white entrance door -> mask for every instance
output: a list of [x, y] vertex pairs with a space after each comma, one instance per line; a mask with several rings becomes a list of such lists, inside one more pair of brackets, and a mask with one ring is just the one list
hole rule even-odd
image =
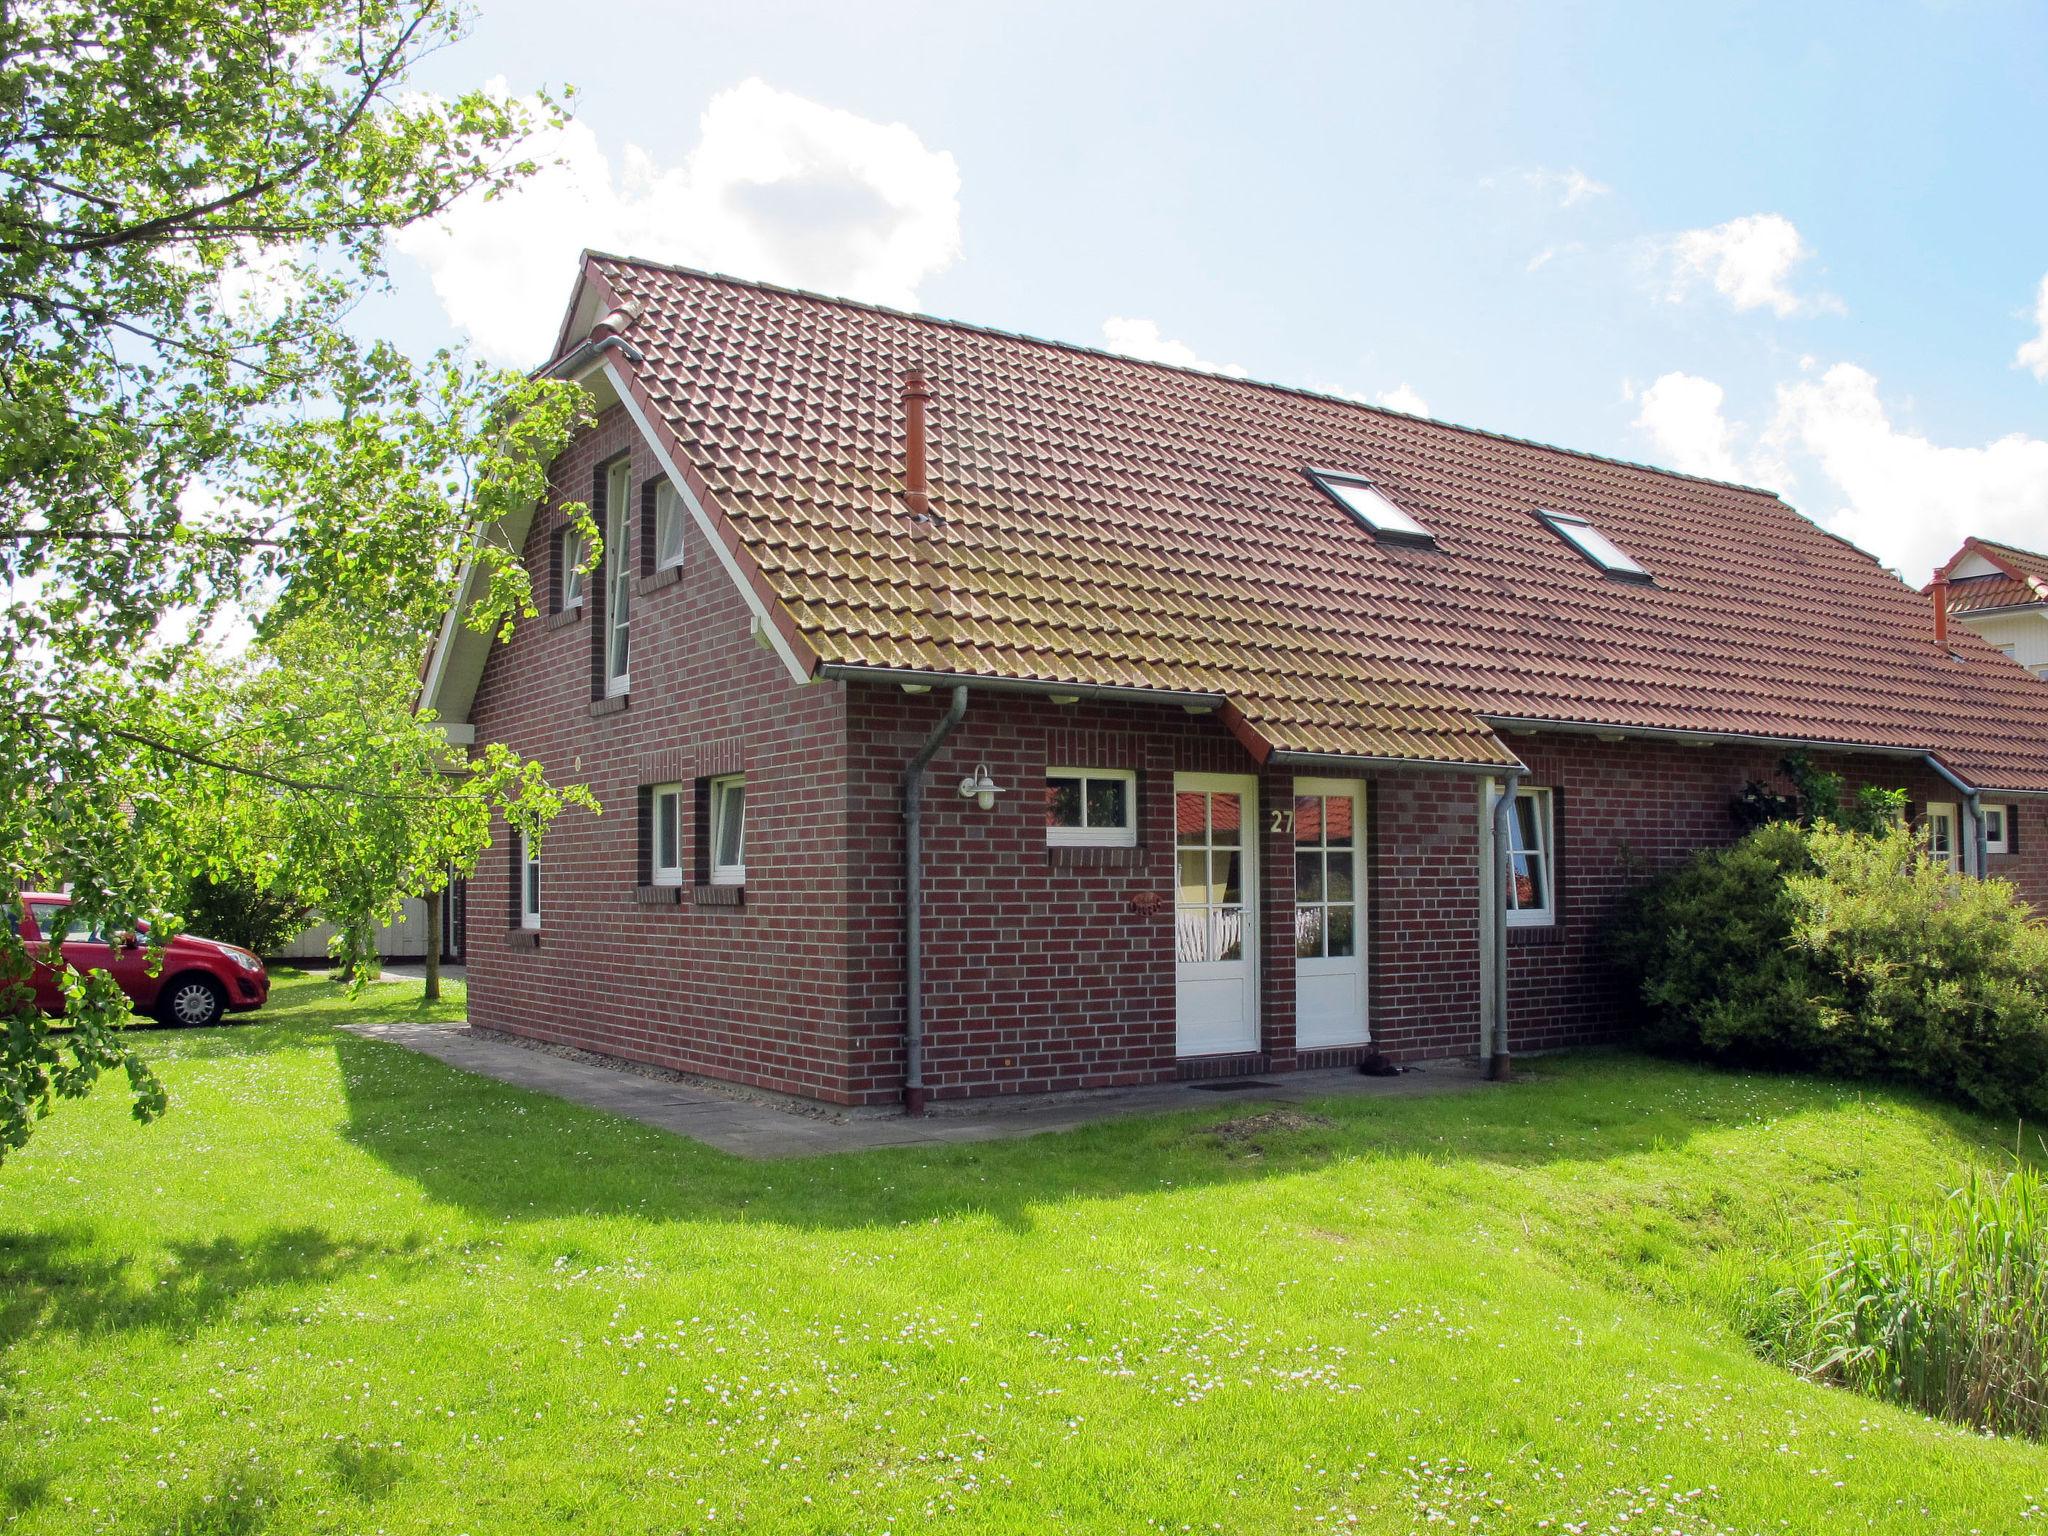
[[1364, 893], [1364, 785], [1360, 780], [1296, 780], [1294, 810], [1297, 1047], [1305, 1050], [1360, 1044], [1368, 1041]]
[[1178, 1055], [1193, 1056], [1252, 1051], [1257, 1047], [1256, 920], [1256, 781], [1247, 777], [1182, 773], [1175, 778], [1177, 987]]

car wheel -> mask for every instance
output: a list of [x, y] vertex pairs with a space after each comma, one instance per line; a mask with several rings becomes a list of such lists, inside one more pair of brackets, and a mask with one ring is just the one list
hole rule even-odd
[[186, 975], [174, 979], [165, 989], [158, 1003], [158, 1019], [167, 1026], [202, 1027], [219, 1023], [225, 1012], [225, 993], [217, 982], [202, 975]]

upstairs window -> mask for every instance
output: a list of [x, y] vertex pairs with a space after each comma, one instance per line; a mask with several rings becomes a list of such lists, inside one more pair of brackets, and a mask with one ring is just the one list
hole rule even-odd
[[682, 565], [684, 555], [683, 532], [683, 509], [680, 498], [673, 484], [664, 476], [656, 484], [653, 496], [653, 567], [656, 572]]
[[632, 575], [628, 558], [630, 463], [623, 459], [609, 468], [606, 475], [606, 520], [604, 536], [605, 619], [605, 690], [608, 695], [625, 694], [629, 688], [629, 628]]
[[1047, 771], [1046, 788], [1047, 846], [1135, 847], [1136, 841], [1136, 775], [1134, 770], [1054, 768]]
[[1311, 480], [1379, 539], [1391, 542], [1430, 545], [1436, 543], [1433, 534], [1417, 520], [1398, 506], [1371, 481], [1361, 476], [1332, 471], [1308, 470]]
[[541, 925], [540, 890], [541, 869], [539, 855], [529, 834], [522, 831], [520, 835], [520, 924], [525, 929], [538, 929]]
[[1647, 570], [1608, 539], [1583, 516], [1539, 509], [1537, 515], [1592, 564], [1609, 575], [1620, 579], [1648, 582], [1653, 579]]
[[568, 610], [583, 605], [585, 573], [582, 568], [588, 552], [581, 532], [573, 526], [563, 530], [559, 536], [559, 556], [560, 586], [558, 606], [562, 610]]

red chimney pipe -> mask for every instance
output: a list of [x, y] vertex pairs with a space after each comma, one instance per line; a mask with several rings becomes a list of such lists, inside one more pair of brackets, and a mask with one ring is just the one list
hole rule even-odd
[[905, 413], [906, 443], [905, 481], [906, 498], [910, 511], [919, 518], [929, 514], [927, 447], [927, 403], [931, 397], [931, 391], [921, 371], [914, 369], [905, 374], [902, 398]]
[[1949, 579], [1945, 571], [1936, 573], [1932, 586], [1932, 593], [1934, 609], [1934, 637], [1937, 645], [1944, 648], [1948, 645]]

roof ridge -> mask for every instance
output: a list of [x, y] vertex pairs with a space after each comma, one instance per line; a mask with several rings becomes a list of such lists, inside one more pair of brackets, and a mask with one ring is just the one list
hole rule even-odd
[[[1777, 491], [1748, 483], [1707, 476], [1401, 410], [1350, 396], [1188, 365], [1167, 362], [1003, 328], [674, 263], [585, 248], [584, 260], [602, 260], [801, 299], [861, 312], [885, 315], [920, 323], [1149, 368], [1322, 401], [1564, 456], [1767, 497], [1789, 507]], [[1840, 541], [1867, 555], [1846, 538]]]

